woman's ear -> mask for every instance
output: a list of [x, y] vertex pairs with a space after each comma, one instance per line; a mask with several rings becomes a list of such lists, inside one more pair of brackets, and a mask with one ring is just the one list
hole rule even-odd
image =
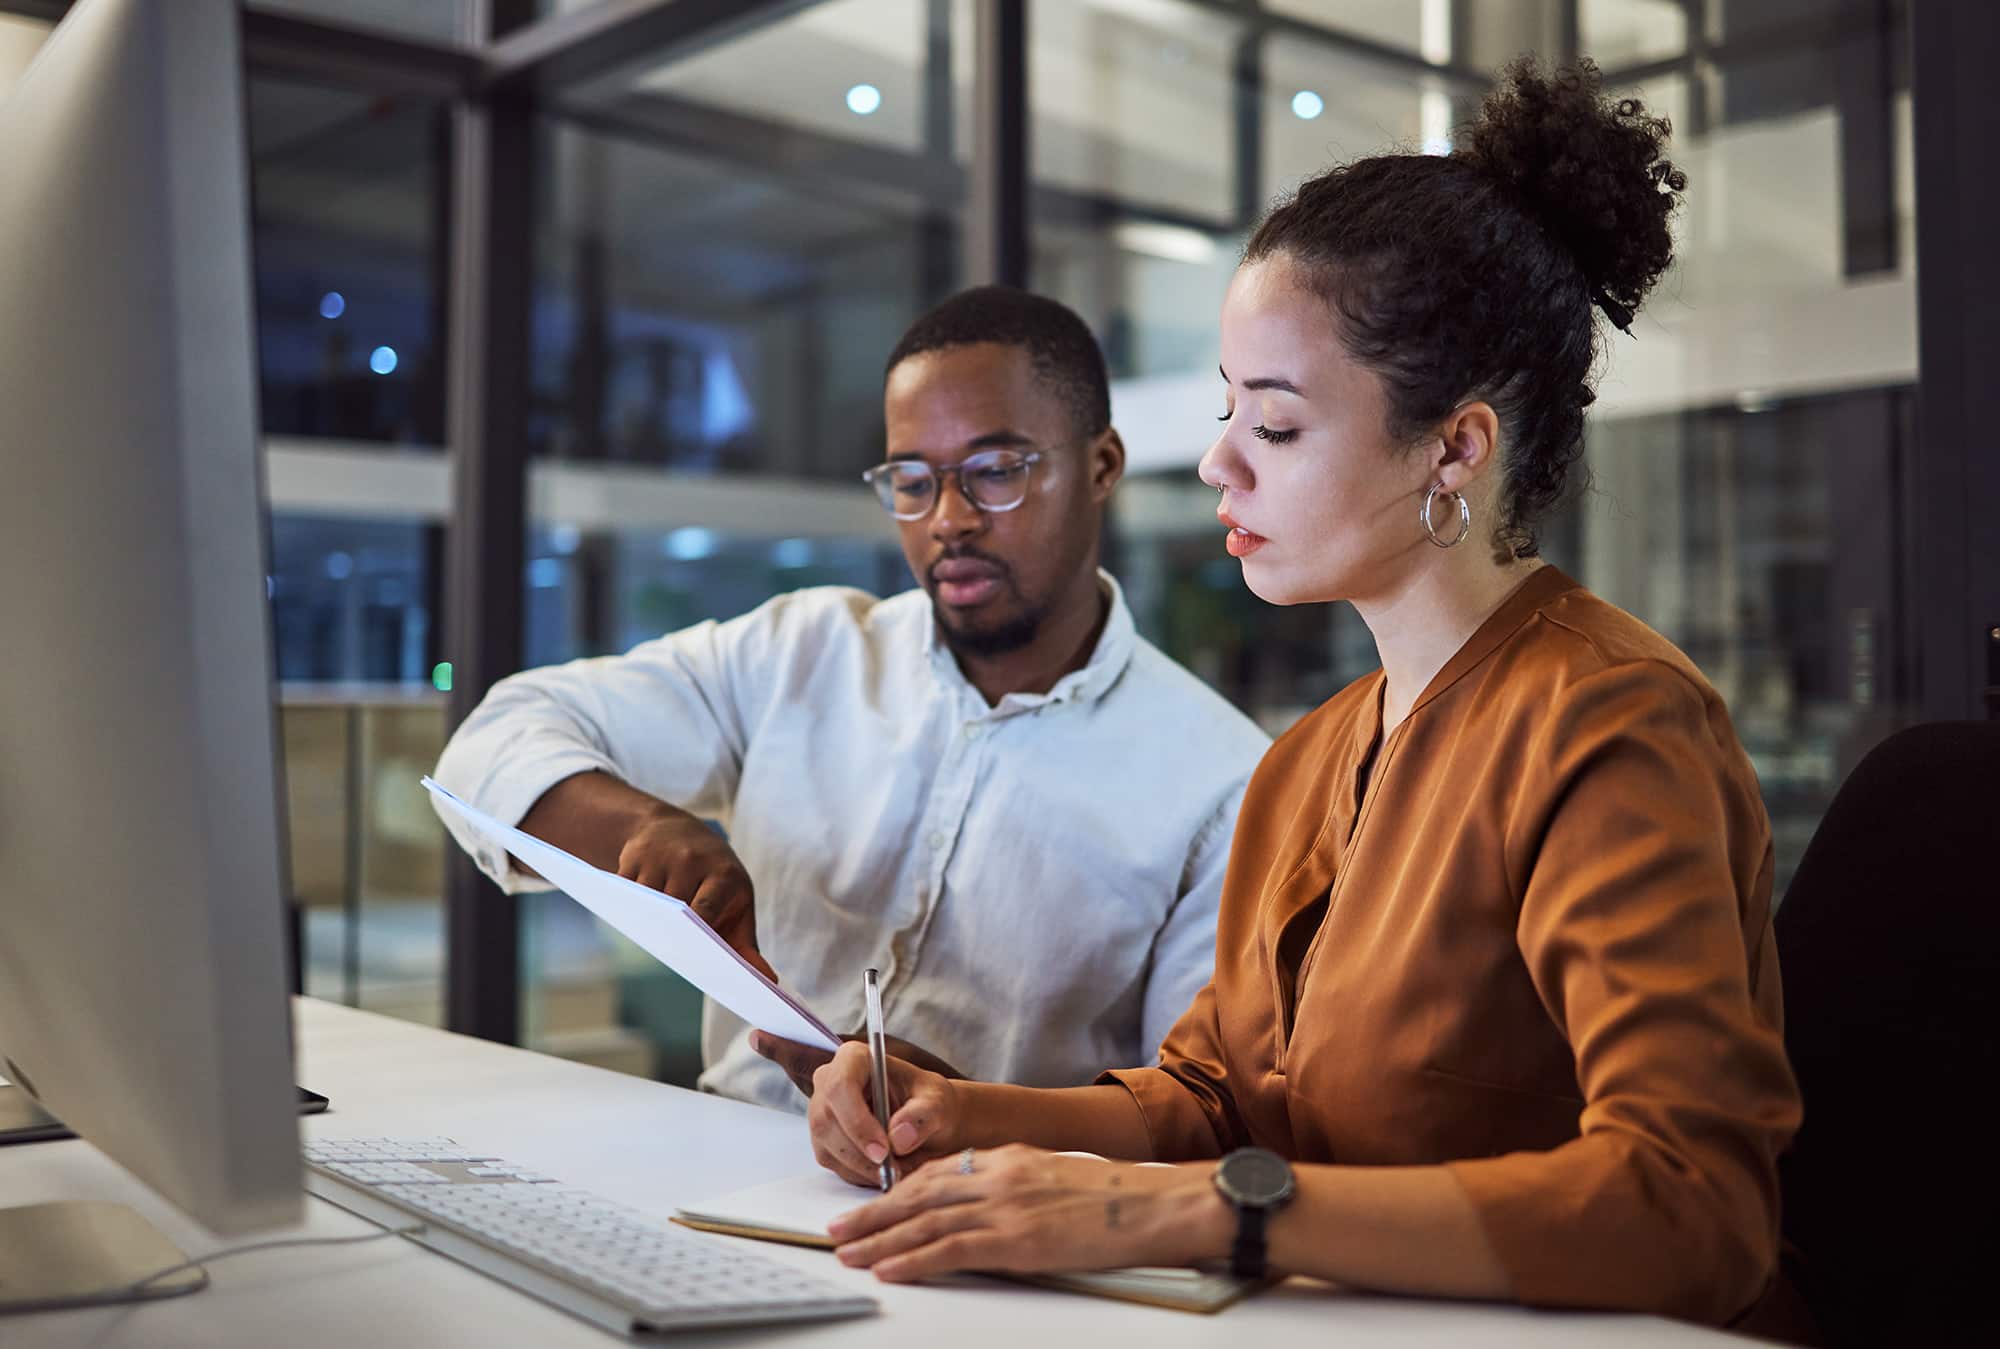
[[1433, 467], [1435, 478], [1448, 491], [1460, 492], [1487, 472], [1497, 461], [1499, 422], [1497, 415], [1488, 403], [1476, 399], [1453, 410], [1440, 426], [1434, 450], [1436, 457]]

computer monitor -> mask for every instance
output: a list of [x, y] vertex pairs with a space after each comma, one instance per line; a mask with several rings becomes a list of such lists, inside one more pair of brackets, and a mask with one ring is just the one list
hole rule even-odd
[[[254, 354], [244, 93], [235, 0], [79, 0], [0, 106], [0, 590], [0, 1074], [210, 1232], [229, 1235], [298, 1221], [302, 1200], [287, 994], [271, 653]], [[100, 1223], [18, 1209], [0, 1214], [6, 1247], [31, 1223], [86, 1248]]]

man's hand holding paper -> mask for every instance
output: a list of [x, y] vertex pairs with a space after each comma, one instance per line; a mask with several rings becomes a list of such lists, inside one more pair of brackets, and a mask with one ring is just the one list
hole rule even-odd
[[753, 884], [743, 864], [721, 836], [690, 814], [668, 808], [647, 819], [622, 843], [615, 874], [651, 889], [675, 896], [686, 895], [689, 907], [744, 958], [774, 983], [779, 977], [757, 948]]
[[811, 1010], [782, 990], [765, 971], [754, 964], [680, 899], [584, 862], [561, 849], [495, 820], [426, 777], [423, 783], [441, 807], [507, 850], [509, 854], [604, 920], [709, 996], [755, 1027], [785, 1039], [834, 1050], [841, 1041]]

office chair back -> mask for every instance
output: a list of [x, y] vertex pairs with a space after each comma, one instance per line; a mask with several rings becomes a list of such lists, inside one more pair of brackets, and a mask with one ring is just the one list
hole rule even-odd
[[1784, 984], [1787, 1047], [1805, 1099], [1803, 1127], [1781, 1165], [1785, 1235], [1801, 1258], [1796, 1276], [1826, 1345], [2000, 1343], [2000, 1271], [1993, 1270], [1995, 1197], [1991, 1183], [1994, 1122], [1983, 1103], [1993, 1083], [2000, 942], [2000, 722], [1928, 724], [1898, 732], [1871, 751], [1842, 785], [1808, 847], [1774, 920]]

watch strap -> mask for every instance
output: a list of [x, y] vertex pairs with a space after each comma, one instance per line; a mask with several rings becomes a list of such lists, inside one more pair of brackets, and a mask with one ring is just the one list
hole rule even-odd
[[1259, 1205], [1235, 1204], [1238, 1218], [1238, 1232], [1232, 1254], [1231, 1271], [1238, 1278], [1259, 1279], [1266, 1277], [1268, 1266], [1266, 1235], [1267, 1209]]

